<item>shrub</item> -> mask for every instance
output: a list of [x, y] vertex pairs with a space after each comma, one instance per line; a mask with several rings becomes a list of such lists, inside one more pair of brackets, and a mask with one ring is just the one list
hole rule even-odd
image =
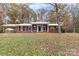
[[3, 27], [1, 25], [0, 27], [0, 33], [4, 32], [3, 31]]

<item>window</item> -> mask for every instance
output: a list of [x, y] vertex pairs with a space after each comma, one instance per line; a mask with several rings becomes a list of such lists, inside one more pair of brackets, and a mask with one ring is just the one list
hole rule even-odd
[[19, 31], [21, 31], [21, 26], [19, 26]]
[[28, 26], [28, 31], [31, 31], [31, 26]]
[[33, 31], [36, 32], [37, 30], [37, 26], [35, 24], [33, 27]]

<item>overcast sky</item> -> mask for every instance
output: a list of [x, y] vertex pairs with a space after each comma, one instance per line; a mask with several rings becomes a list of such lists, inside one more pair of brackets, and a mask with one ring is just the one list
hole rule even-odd
[[51, 2], [56, 3], [79, 3], [79, 0], [0, 0], [0, 3], [53, 3]]
[[43, 8], [48, 10], [52, 9], [52, 6], [50, 4], [42, 3], [31, 3], [33, 4], [29, 4], [29, 7], [33, 9], [33, 10], [37, 10]]

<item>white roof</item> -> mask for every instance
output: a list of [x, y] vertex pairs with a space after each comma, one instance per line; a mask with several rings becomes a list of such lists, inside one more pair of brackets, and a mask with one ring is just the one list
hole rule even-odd
[[31, 24], [18, 24], [18, 26], [31, 26]]
[[31, 24], [5, 24], [1, 26], [14, 26], [12, 27], [17, 26], [31, 26]]
[[15, 26], [15, 24], [3, 24], [5, 25], [1, 25], [4, 26]]
[[48, 26], [58, 26], [58, 24], [48, 24]]
[[49, 22], [31, 22], [31, 24], [49, 24]]
[[32, 24], [48, 24], [48, 26], [58, 26], [58, 24], [57, 23], [53, 24], [49, 24], [49, 22], [31, 22], [31, 24], [23, 23], [25, 24], [7, 24], [1, 25], [5, 27], [7, 26], [11, 27], [10, 26], [12, 27], [21, 26], [32, 26]]

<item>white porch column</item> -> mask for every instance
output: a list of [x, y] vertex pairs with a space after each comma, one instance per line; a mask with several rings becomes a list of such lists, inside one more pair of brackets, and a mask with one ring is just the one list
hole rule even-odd
[[33, 32], [32, 29], [32, 25], [31, 28], [31, 32]]
[[23, 26], [21, 26], [21, 31], [23, 31]]
[[38, 31], [38, 24], [37, 26], [37, 33]]
[[43, 32], [43, 23], [41, 27], [41, 32]]
[[47, 24], [47, 32], [49, 32], [49, 26]]

